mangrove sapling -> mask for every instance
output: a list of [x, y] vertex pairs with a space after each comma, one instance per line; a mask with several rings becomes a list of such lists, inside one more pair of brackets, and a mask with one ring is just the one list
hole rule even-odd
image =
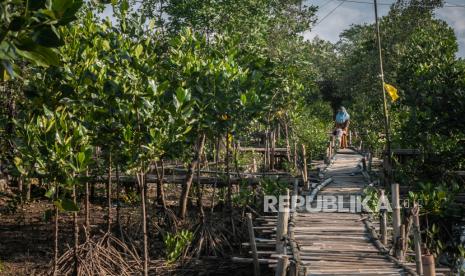
[[198, 161], [199, 157], [203, 151], [205, 142], [205, 134], [200, 134], [197, 141], [196, 153], [192, 161], [190, 162], [184, 183], [181, 195], [180, 202], [180, 206], [179, 217], [183, 220], [185, 219], [187, 210], [188, 194], [189, 196], [190, 189], [192, 185], [194, 174], [194, 170]]
[[123, 240], [124, 243], [124, 238], [122, 229], [121, 220], [121, 194], [120, 175], [120, 167], [118, 163], [117, 162], [116, 169], [116, 180], [117, 184], [116, 191], [116, 198], [117, 202], [116, 211], [116, 217], [117, 225], [120, 236]]
[[[77, 212], [73, 212], [73, 216], [74, 236], [74, 271], [73, 275], [79, 275], [79, 259], [78, 255], [79, 237], [79, 236], [78, 216]], [[74, 204], [77, 206], [76, 183], [73, 184], [72, 192], [72, 196]]]
[[226, 153], [225, 157], [226, 175], [226, 180], [228, 189], [227, 196], [227, 203], [226, 205], [228, 209], [228, 212], [232, 213], [232, 185], [230, 173], [230, 138], [233, 138], [230, 135], [229, 131], [227, 130], [225, 135], [226, 139]]
[[220, 145], [221, 135], [217, 135], [217, 139], [215, 149], [215, 177], [212, 194], [211, 199], [211, 210], [210, 208], [211, 214], [213, 214], [215, 205], [215, 200], [217, 184], [219, 176], [219, 169], [220, 149]]
[[157, 178], [157, 203], [163, 207], [164, 208], [166, 208], [165, 194], [163, 184], [164, 186], [164, 179], [165, 175], [164, 162], [162, 158], [160, 161], [161, 168], [161, 172], [160, 173], [159, 168], [156, 161], [153, 162], [155, 166], [155, 170]]
[[203, 188], [201, 184], [200, 174], [201, 168], [201, 159], [203, 154], [202, 153], [198, 155], [197, 164], [197, 206], [199, 210], [200, 215], [200, 219], [203, 221], [205, 216], [204, 212], [203, 201]]
[[[139, 169], [141, 170], [136, 175], [141, 197], [141, 212], [142, 220], [143, 242], [144, 262], [143, 266], [144, 276], [148, 276], [148, 245], [147, 226], [146, 203], [146, 197], [145, 193], [146, 187], [145, 188], [146, 184], [145, 174], [143, 169]], [[143, 168], [143, 165], [141, 165], [141, 168]]]
[[106, 188], [107, 205], [108, 209], [107, 214], [107, 231], [110, 232], [111, 230], [111, 213], [112, 204], [111, 195], [112, 175], [112, 155], [111, 148], [109, 149], [108, 158], [108, 176]]
[[[89, 229], [90, 227], [90, 211], [89, 192], [89, 173], [87, 169], [85, 175], [86, 175], [85, 188], [85, 225], [85, 229]], [[87, 239], [87, 236], [86, 237]]]
[[[59, 213], [58, 206], [54, 205], [55, 220], [54, 221], [54, 246], [53, 250], [54, 254], [53, 265], [53, 276], [57, 276], [58, 266], [58, 250], [59, 252], [58, 245], [59, 225]], [[55, 200], [58, 200], [59, 193], [58, 189], [56, 189], [55, 194]]]

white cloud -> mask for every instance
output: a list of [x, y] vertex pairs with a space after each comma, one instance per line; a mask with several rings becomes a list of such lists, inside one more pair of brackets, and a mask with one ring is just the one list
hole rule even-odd
[[441, 19], [445, 20], [454, 30], [458, 40], [459, 46], [459, 51], [458, 55], [465, 58], [465, 8], [461, 8], [457, 7], [458, 8], [443, 8], [436, 11], [436, 16]]
[[[305, 33], [304, 38], [311, 39], [317, 36], [323, 39], [333, 42], [338, 41], [340, 33], [354, 24], [370, 23], [374, 22], [374, 11], [372, 5], [362, 5], [359, 3], [346, 2], [335, 9], [340, 3], [341, 2], [333, 0], [316, 12], [319, 20], [330, 14], [330, 15], [309, 32]], [[389, 7], [387, 6], [379, 6], [379, 17], [387, 14]], [[306, 4], [320, 5], [326, 3], [325, 1], [311, 1]], [[334, 12], [330, 13], [335, 8]]]
[[[305, 39], [312, 39], [316, 37], [334, 42], [338, 41], [340, 33], [354, 24], [370, 23], [374, 22], [374, 16], [373, 5], [348, 2], [345, 2], [318, 25], [309, 32], [304, 33]], [[449, 7], [440, 9], [436, 12], [437, 17], [446, 21], [455, 31], [459, 44], [459, 51], [458, 56], [465, 57], [465, 8], [456, 7], [456, 8]], [[311, 0], [306, 2], [307, 5], [324, 6], [318, 10], [317, 15], [320, 20], [331, 12], [340, 2], [336, 0]], [[390, 6], [386, 5], [379, 5], [378, 8], [380, 17], [388, 13]]]

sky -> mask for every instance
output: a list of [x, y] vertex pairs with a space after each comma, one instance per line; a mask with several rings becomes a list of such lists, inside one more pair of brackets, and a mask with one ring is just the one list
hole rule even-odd
[[[346, 1], [342, 4], [342, 0], [307, 0], [306, 4], [320, 7], [317, 13], [318, 19], [323, 21], [317, 23], [310, 32], [304, 34], [305, 38], [311, 39], [317, 36], [322, 39], [328, 40], [332, 42], [338, 41], [340, 33], [344, 30], [348, 28], [353, 24], [374, 23], [374, 12], [373, 5], [369, 3], [359, 3], [362, 2], [372, 2], [373, 0], [351, 0]], [[458, 40], [459, 46], [459, 51], [457, 55], [465, 58], [465, 0], [446, 0], [445, 6], [464, 6], [462, 7], [444, 7], [435, 11], [436, 17], [445, 20], [454, 30]], [[378, 12], [380, 17], [388, 13], [390, 6], [396, 0], [378, 0]]]

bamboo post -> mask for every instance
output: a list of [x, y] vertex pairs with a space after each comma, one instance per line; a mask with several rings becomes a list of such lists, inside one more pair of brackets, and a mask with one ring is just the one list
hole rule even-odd
[[289, 209], [289, 191], [290, 190], [286, 189], [285, 196], [285, 204], [284, 202], [283, 210], [278, 210], [277, 226], [276, 235], [276, 251], [279, 255], [284, 253], [285, 245], [285, 240], [283, 239], [287, 234], [288, 227]]
[[252, 217], [251, 213], [247, 213], [246, 216], [248, 225], [248, 229], [251, 249], [253, 258], [254, 270], [254, 276], [260, 276], [260, 269], [258, 257], [257, 248], [254, 233], [253, 226]]
[[430, 254], [428, 254], [422, 256], [422, 260], [424, 276], [436, 276], [435, 269], [435, 263], [434, 256]]
[[362, 160], [363, 171], [366, 172], [367, 170], [367, 166], [366, 157], [363, 157]]
[[303, 179], [304, 185], [308, 190], [308, 177], [307, 166], [306, 153], [306, 149], [304, 144], [302, 144], [302, 153], [303, 163], [302, 177]]
[[332, 154], [331, 158], [337, 153], [337, 149], [341, 148], [340, 147], [340, 145], [336, 145], [336, 142], [335, 137], [333, 134], [331, 137], [331, 142]]
[[421, 254], [421, 234], [420, 230], [419, 213], [419, 205], [416, 203], [414, 203], [413, 212], [413, 226], [414, 240], [415, 258], [416, 266], [416, 270], [419, 275], [423, 275], [423, 270]]
[[372, 172], [371, 171], [372, 169], [372, 165], [373, 155], [371, 151], [369, 151], [368, 154], [368, 171]]
[[[380, 213], [380, 239], [383, 245], [387, 246], [387, 218], [386, 211], [388, 211], [384, 208], [381, 208]], [[385, 192], [382, 188], [380, 191], [380, 201], [383, 203], [385, 203]]]
[[396, 254], [398, 259], [402, 262], [405, 260], [405, 254], [404, 245], [406, 238], [406, 226], [405, 224], [401, 224], [400, 229], [400, 236], [398, 240], [398, 243], [396, 247]]
[[297, 142], [294, 141], [294, 152], [293, 156], [294, 154], [293, 158], [294, 160], [293, 159], [294, 163], [294, 167], [297, 171], [298, 167], [297, 160]]
[[252, 151], [253, 161], [252, 172], [255, 173], [257, 172], [257, 164], [255, 155], [255, 151], [253, 149]]
[[400, 226], [401, 222], [400, 213], [399, 190], [399, 184], [397, 183], [392, 183], [391, 188], [391, 194], [392, 198], [391, 200], [392, 208], [393, 214], [392, 212], [393, 228], [394, 231], [393, 236], [393, 242], [396, 244], [400, 236]]
[[348, 142], [350, 147], [351, 145], [352, 147], [352, 131], [349, 131], [349, 136], [348, 134], [349, 138], [348, 140], [350, 140]]
[[294, 182], [293, 191], [291, 199], [291, 211], [293, 212], [297, 211], [295, 210], [296, 206], [296, 202], [298, 193], [298, 179], [296, 178], [295, 177]]
[[273, 129], [270, 134], [270, 170], [273, 171], [275, 170], [275, 151], [276, 137], [276, 133], [274, 129]]
[[275, 276], [286, 276], [289, 260], [288, 256], [287, 256], [284, 255], [279, 257], [277, 265], [276, 270]]

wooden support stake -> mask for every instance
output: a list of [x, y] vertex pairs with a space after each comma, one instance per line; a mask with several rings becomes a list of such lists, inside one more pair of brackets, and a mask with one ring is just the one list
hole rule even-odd
[[283, 239], [287, 234], [288, 229], [289, 209], [289, 191], [287, 188], [284, 197], [285, 195], [285, 202], [283, 210], [278, 210], [277, 226], [276, 235], [276, 250], [277, 254], [283, 254], [284, 252], [285, 246], [286, 244], [284, 239]]
[[366, 157], [363, 157], [362, 160], [363, 171], [366, 172], [367, 170], [367, 166]]
[[256, 159], [255, 152], [253, 149], [252, 153], [253, 159], [252, 172], [255, 173], [257, 172], [257, 164]]
[[[380, 240], [384, 246], [387, 246], [387, 216], [386, 214], [387, 210], [383, 208], [380, 211]], [[384, 203], [386, 202], [385, 197], [385, 192], [382, 188], [380, 191], [380, 202]]]
[[370, 171], [371, 173], [372, 167], [373, 154], [370, 152], [368, 152], [368, 171]]
[[260, 269], [258, 257], [257, 249], [254, 232], [253, 227], [252, 217], [251, 213], [247, 213], [246, 215], [247, 219], [249, 236], [250, 241], [250, 245], [253, 257], [254, 271], [254, 276], [260, 276]]
[[419, 275], [423, 275], [423, 268], [421, 256], [421, 234], [420, 230], [419, 213], [419, 205], [416, 203], [414, 203], [413, 212], [413, 226], [414, 240], [415, 258], [416, 266], [416, 270]]
[[393, 228], [394, 231], [393, 236], [393, 240], [395, 244], [398, 240], [400, 236], [400, 226], [401, 222], [400, 213], [399, 190], [399, 185], [398, 183], [394, 183], [392, 184], [391, 185], [391, 194], [392, 198], [391, 200], [392, 208], [393, 214], [392, 212]]
[[401, 224], [400, 229], [400, 236], [398, 239], [398, 243], [396, 247], [396, 256], [402, 263], [405, 259], [405, 255], [404, 244], [406, 237], [406, 229], [405, 224]]
[[348, 140], [349, 146], [352, 146], [352, 131], [349, 131], [349, 140], [348, 138], [349, 142]]
[[307, 168], [306, 153], [306, 149], [304, 144], [302, 144], [302, 151], [303, 165], [302, 176], [304, 184], [304, 185], [308, 191], [308, 175]]
[[286, 276], [287, 272], [287, 269], [289, 262], [288, 256], [283, 256], [279, 257], [277, 265], [276, 270], [275, 276]]

